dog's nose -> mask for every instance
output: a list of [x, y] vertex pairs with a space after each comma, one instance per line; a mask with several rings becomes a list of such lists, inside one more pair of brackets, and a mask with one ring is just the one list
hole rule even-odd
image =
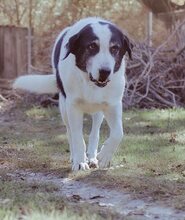
[[111, 70], [107, 68], [108, 69], [103, 68], [105, 69], [100, 69], [99, 72], [99, 81], [102, 82], [106, 81], [106, 80], [110, 74], [111, 72]]

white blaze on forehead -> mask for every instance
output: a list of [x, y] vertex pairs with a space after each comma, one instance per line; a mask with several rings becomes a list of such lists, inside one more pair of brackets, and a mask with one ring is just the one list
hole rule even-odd
[[99, 39], [100, 51], [103, 50], [109, 50], [110, 42], [112, 33], [111, 32], [108, 26], [108, 24], [104, 24], [96, 23], [98, 24], [93, 24], [92, 27], [94, 33], [98, 38]]

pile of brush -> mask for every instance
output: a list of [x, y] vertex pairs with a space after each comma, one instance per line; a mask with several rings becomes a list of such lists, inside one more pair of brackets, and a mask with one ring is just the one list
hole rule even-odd
[[136, 44], [133, 51], [133, 61], [128, 61], [126, 74], [127, 76], [127, 84], [125, 94], [123, 101], [125, 108], [133, 107], [146, 108], [161, 108], [170, 107], [185, 106], [185, 29], [185, 20], [175, 28], [173, 32], [169, 35], [168, 39], [156, 48], [150, 47], [144, 43]]

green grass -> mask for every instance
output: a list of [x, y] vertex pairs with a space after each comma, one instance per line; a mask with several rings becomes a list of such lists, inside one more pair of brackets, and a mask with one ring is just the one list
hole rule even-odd
[[36, 182], [34, 183], [30, 183], [26, 182], [22, 179], [18, 179], [15, 181], [12, 176], [7, 177], [4, 173], [3, 179], [0, 183], [0, 190], [1, 194], [0, 205], [0, 220], [18, 220], [22, 219], [27, 220], [55, 220], [59, 219], [70, 220], [102, 219], [92, 213], [90, 214], [91, 218], [89, 216], [89, 212], [84, 208], [78, 208], [70, 207], [66, 201], [56, 194], [60, 190], [56, 186], [50, 183], [45, 184], [41, 184]]
[[[152, 169], [152, 171], [156, 170], [162, 174], [168, 174], [168, 178], [170, 178], [170, 174], [173, 176], [174, 171], [171, 170], [170, 167], [175, 164], [180, 164], [184, 165], [185, 161], [185, 111], [182, 109], [169, 109], [165, 110], [156, 110], [132, 111], [125, 114], [124, 119], [124, 123], [126, 132], [125, 137], [125, 141], [121, 145], [118, 151], [117, 156], [115, 156], [114, 163], [122, 160], [123, 155], [128, 166], [135, 167], [137, 172], [137, 167], [143, 167], [142, 173], [149, 174]], [[179, 173], [179, 178], [185, 179], [183, 175]], [[156, 173], [155, 172], [150, 174], [152, 175]]]
[[[31, 104], [26, 106], [22, 103], [18, 103], [17, 105], [7, 109], [2, 115], [3, 121], [0, 132], [0, 219], [20, 219], [18, 218], [27, 219], [87, 219], [88, 214], [81, 217], [66, 207], [66, 203], [52, 194], [58, 189], [53, 186], [43, 185], [34, 186], [25, 183], [21, 180], [17, 182], [13, 177], [8, 176], [8, 174], [20, 169], [27, 169], [36, 172], [52, 172], [58, 175], [82, 180], [102, 186], [110, 187], [134, 193], [137, 197], [142, 196], [151, 197], [155, 199], [168, 199], [174, 202], [176, 208], [185, 209], [185, 189], [184, 185], [185, 181], [185, 109], [147, 110], [134, 110], [123, 112], [123, 122], [125, 137], [114, 156], [111, 169], [105, 171], [97, 170], [75, 174], [70, 172], [69, 149], [64, 125], [62, 124], [58, 108], [44, 108]], [[91, 121], [89, 117], [85, 115], [85, 127], [84, 125], [85, 139], [87, 140], [90, 129]], [[108, 133], [108, 127], [104, 122], [101, 131], [101, 144], [104, 141]], [[93, 219], [99, 219], [96, 215]]]
[[94, 220], [99, 219], [94, 215], [93, 214], [90, 218], [89, 216], [85, 214], [80, 216], [80, 215], [73, 213], [70, 211], [66, 209], [65, 208], [62, 212], [60, 211], [56, 211], [54, 206], [53, 208], [54, 209], [49, 211], [41, 210], [36, 209], [38, 208], [33, 208], [33, 206], [30, 206], [31, 210], [26, 210], [22, 209], [19, 213], [17, 210], [13, 211], [13, 210], [0, 209], [0, 214], [1, 220], [21, 220], [19, 219], [26, 220]]
[[[47, 213], [48, 212], [41, 211], [35, 210], [37, 211], [33, 211], [30, 213], [26, 213], [23, 215], [21, 215], [21, 219], [26, 220], [62, 220], [69, 220], [84, 219], [86, 218], [78, 217], [77, 219], [77, 217], [73, 215], [73, 216], [67, 212], [66, 211], [61, 214], [60, 212], [55, 211]], [[1, 220], [18, 220], [20, 219], [20, 215], [18, 214], [12, 214], [12, 212], [8, 212], [8, 214], [6, 210], [4, 210], [0, 212], [0, 216], [2, 216]]]

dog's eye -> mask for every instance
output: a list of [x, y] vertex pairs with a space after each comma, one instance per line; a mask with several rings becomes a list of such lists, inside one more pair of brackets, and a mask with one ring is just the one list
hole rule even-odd
[[115, 45], [111, 47], [110, 48], [110, 52], [113, 54], [117, 54], [120, 48], [119, 45]]
[[92, 43], [90, 44], [86, 47], [90, 50], [94, 50], [98, 48], [98, 45], [96, 43]]

